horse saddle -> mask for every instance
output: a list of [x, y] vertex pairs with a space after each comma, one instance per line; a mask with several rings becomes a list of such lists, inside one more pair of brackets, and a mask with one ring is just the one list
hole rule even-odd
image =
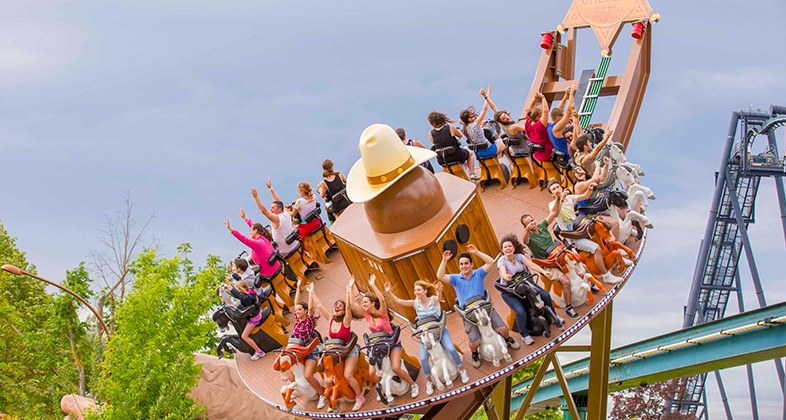
[[348, 356], [350, 352], [354, 349], [357, 343], [358, 339], [357, 335], [351, 331], [350, 335], [351, 334], [349, 342], [336, 338], [329, 339], [325, 341], [325, 352], [329, 352], [336, 353], [342, 359]]
[[392, 327], [393, 329], [393, 335], [383, 331], [370, 334], [364, 334], [364, 341], [367, 347], [371, 348], [384, 347], [387, 352], [399, 341], [400, 331], [400, 327], [396, 325]]
[[[239, 319], [246, 319], [251, 317], [251, 313], [252, 313], [258, 308], [255, 306], [249, 306], [245, 308], [241, 309], [236, 308], [231, 306], [224, 307], [225, 311], [229, 317], [236, 320]], [[265, 307], [260, 309], [262, 322], [269, 316], [271, 309], [269, 305]]]
[[305, 359], [308, 355], [312, 353], [321, 340], [321, 337], [314, 337], [310, 343], [306, 343], [306, 342], [297, 338], [290, 337], [285, 351], [293, 353], [299, 360], [298, 361]]
[[512, 294], [524, 299], [526, 299], [530, 290], [534, 286], [533, 279], [538, 275], [537, 273], [533, 274], [527, 270], [515, 274], [510, 281], [503, 285], [499, 277], [495, 283], [495, 286], [500, 292]]
[[465, 301], [462, 308], [457, 302], [454, 306], [454, 309], [464, 318], [472, 322], [477, 322], [477, 310], [483, 310], [489, 315], [491, 314], [492, 304], [487, 291], [484, 291], [484, 295], [472, 297]]
[[560, 237], [573, 240], [592, 237], [589, 231], [590, 222], [583, 213], [571, 222], [570, 227], [573, 229], [562, 229], [557, 225], [553, 227], [555, 235], [560, 236]]
[[601, 192], [596, 196], [590, 199], [589, 203], [585, 205], [576, 207], [576, 211], [580, 213], [587, 214], [596, 214], [604, 212], [609, 208], [609, 192]]
[[446, 324], [446, 317], [444, 312], [441, 312], [440, 316], [431, 316], [417, 317], [414, 324], [410, 322], [409, 325], [413, 333], [413, 337], [419, 337], [423, 332], [430, 331], [434, 331], [437, 335], [439, 337]]
[[555, 241], [547, 250], [547, 257], [543, 259], [533, 258], [532, 261], [539, 265], [543, 267], [550, 268], [561, 268], [561, 265], [559, 261], [559, 257], [568, 250], [567, 246], [563, 242], [559, 241]]

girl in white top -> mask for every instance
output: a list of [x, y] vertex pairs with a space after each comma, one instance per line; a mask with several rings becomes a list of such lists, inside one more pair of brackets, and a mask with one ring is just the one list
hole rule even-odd
[[[429, 316], [439, 317], [441, 313], [440, 301], [442, 296], [442, 283], [439, 282], [435, 285], [424, 280], [416, 280], [413, 291], [416, 299], [412, 300], [406, 300], [400, 299], [391, 293], [392, 287], [388, 281], [385, 285], [385, 292], [394, 302], [401, 306], [413, 307], [417, 314], [418, 318]], [[466, 384], [470, 380], [466, 370], [462, 368], [463, 363], [461, 357], [458, 353], [453, 342], [449, 330], [445, 328], [440, 339], [440, 342], [444, 349], [448, 352], [458, 368], [459, 368], [462, 382]], [[421, 342], [419, 356], [426, 382], [426, 391], [427, 395], [432, 395], [434, 391], [434, 385], [431, 379], [431, 371], [429, 363], [429, 353]]]

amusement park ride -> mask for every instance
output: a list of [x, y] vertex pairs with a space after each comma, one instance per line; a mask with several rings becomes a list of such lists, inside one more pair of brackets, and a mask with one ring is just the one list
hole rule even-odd
[[[490, 419], [508, 419], [517, 409], [516, 420], [544, 408], [562, 405], [573, 419], [606, 419], [608, 392], [641, 384], [696, 375], [686, 380], [686, 394], [677, 395], [665, 410], [695, 413], [703, 406], [705, 372], [774, 358], [781, 385], [784, 379], [780, 359], [786, 352], [786, 305], [766, 305], [746, 229], [753, 220], [753, 206], [760, 177], [775, 177], [784, 231], [786, 236], [786, 208], [782, 179], [785, 170], [775, 144], [774, 129], [786, 124], [785, 110], [775, 107], [768, 113], [735, 113], [717, 183], [713, 205], [685, 315], [684, 330], [611, 351], [613, 300], [630, 277], [635, 264], [617, 271], [624, 280], [617, 284], [603, 284], [607, 293], [577, 310], [582, 317], [566, 321], [565, 330], [548, 337], [537, 337], [534, 345], [511, 351], [512, 361], [495, 368], [486, 363], [479, 369], [470, 369], [470, 380], [427, 396], [423, 390], [418, 398], [400, 397], [390, 406], [374, 400], [373, 391], [366, 395], [368, 401], [358, 412], [317, 410], [315, 401], [300, 401], [292, 408], [285, 405], [278, 387], [279, 376], [268, 357], [253, 362], [246, 354], [236, 357], [239, 374], [248, 388], [270, 406], [298, 417], [325, 418], [366, 418], [395, 417], [405, 413], [421, 413], [424, 419], [467, 419], [482, 405]], [[368, 280], [371, 273], [382, 283], [391, 282], [393, 294], [411, 299], [414, 282], [421, 278], [434, 280], [444, 249], [461, 252], [471, 243], [487, 255], [498, 255], [500, 236], [521, 230], [518, 219], [522, 213], [542, 214], [551, 196], [537, 190], [487, 189], [482, 195], [473, 183], [445, 172], [433, 175], [420, 168], [417, 155], [375, 172], [393, 159], [389, 153], [379, 159], [378, 143], [361, 141], [361, 159], [349, 173], [347, 189], [353, 203], [321, 238], [327, 247], [338, 247], [332, 262], [311, 278], [323, 303], [342, 298], [347, 277], [352, 274], [361, 293], [373, 293]], [[646, 0], [593, 1], [575, 0], [557, 29], [542, 34], [542, 53], [526, 102], [541, 91], [550, 103], [563, 98], [570, 86], [578, 85], [575, 101], [583, 129], [595, 126], [590, 124], [599, 96], [616, 97], [607, 125], [613, 132], [612, 141], [628, 146], [649, 79], [652, 26], [658, 19]], [[724, 319], [728, 297], [733, 291], [742, 303], [742, 292], [737, 264], [743, 248], [748, 260], [761, 309]], [[576, 73], [577, 30], [589, 27], [600, 44], [601, 59], [598, 69]], [[625, 26], [631, 27], [633, 42], [623, 74], [606, 75], [615, 42]], [[418, 378], [417, 341], [401, 332], [405, 360], [424, 391], [422, 378]], [[457, 314], [451, 314], [447, 322], [459, 351], [469, 360], [466, 338]], [[543, 357], [544, 361], [534, 378], [514, 386], [511, 377], [516, 370]], [[590, 346], [563, 345], [565, 341], [587, 325], [592, 333]], [[589, 358], [563, 367], [556, 356], [556, 352], [589, 352]], [[416, 318], [412, 308], [392, 306], [401, 325]], [[768, 144], [764, 153], [753, 154], [752, 144], [757, 136], [767, 136]], [[442, 310], [451, 310], [456, 296], [451, 287], [445, 287]], [[561, 178], [560, 170], [546, 161], [543, 168], [546, 178]], [[636, 261], [642, 256], [647, 230], [633, 247]], [[455, 257], [447, 263], [449, 272], [459, 272]], [[736, 143], [734, 135], [738, 120], [744, 133]], [[495, 307], [504, 312], [502, 298], [492, 297]], [[356, 328], [352, 330], [362, 337], [366, 327]], [[488, 286], [497, 273], [490, 273], [485, 281]]]

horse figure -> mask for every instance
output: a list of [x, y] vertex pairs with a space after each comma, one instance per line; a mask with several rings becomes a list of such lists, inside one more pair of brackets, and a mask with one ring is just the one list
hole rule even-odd
[[560, 331], [564, 331], [563, 321], [559, 318], [551, 307], [546, 306], [540, 295], [539, 291], [533, 280], [538, 274], [528, 274], [522, 272], [515, 274], [509, 282], [504, 287], [498, 280], [495, 284], [495, 287], [502, 292], [514, 294], [526, 302], [527, 322], [530, 327], [528, 329], [530, 336], [543, 336], [550, 339], [551, 333], [550, 324], [556, 325]]
[[[332, 379], [332, 385], [325, 388], [324, 396], [327, 398], [328, 412], [340, 412], [339, 402], [342, 398], [345, 402], [354, 402], [357, 395], [344, 377], [344, 360], [355, 347], [358, 339], [355, 334], [351, 332], [351, 340], [347, 343], [340, 339], [329, 339], [325, 341], [325, 348], [319, 357], [317, 369], [323, 374], [326, 379]], [[361, 388], [361, 392], [365, 394], [367, 390], [371, 389], [373, 383], [369, 374], [368, 363], [363, 355], [360, 355], [354, 376]]]
[[[223, 306], [214, 313], [212, 318], [219, 326], [222, 330], [226, 330], [230, 321], [234, 327], [235, 331], [243, 331], [251, 314], [254, 309], [253, 305], [242, 310], [232, 306]], [[261, 328], [270, 315], [270, 307], [265, 307], [260, 309], [262, 316], [260, 325], [254, 328], [249, 336], [263, 351], [271, 351], [281, 347], [282, 345], [264, 331]], [[222, 358], [225, 352], [233, 354], [238, 351], [252, 355], [256, 351], [237, 334], [227, 334], [222, 336], [217, 348], [217, 357]]]
[[430, 317], [417, 318], [415, 324], [409, 323], [409, 325], [414, 337], [418, 339], [424, 345], [430, 356], [431, 362], [432, 378], [437, 389], [441, 391], [445, 386], [452, 387], [454, 379], [459, 375], [458, 368], [451, 357], [441, 343], [441, 337], [446, 325], [446, 315], [443, 311], [439, 317], [430, 316]]
[[[533, 258], [534, 262], [543, 267], [550, 268], [557, 268], [568, 278], [571, 289], [571, 303], [575, 308], [588, 302], [591, 304], [594, 300], [591, 290], [591, 284], [595, 284], [601, 292], [605, 291], [604, 285], [593, 276], [582, 262], [582, 257], [574, 250], [572, 245], [567, 245], [563, 242], [557, 241], [550, 247], [548, 256], [544, 259]], [[550, 294], [555, 305], [565, 308], [567, 304], [562, 296], [562, 285], [558, 282], [553, 282]]]
[[279, 353], [276, 358], [273, 365], [273, 369], [280, 372], [283, 379], [288, 379], [290, 370], [294, 376], [294, 381], [287, 385], [282, 386], [281, 393], [285, 406], [290, 411], [296, 404], [293, 398], [299, 396], [303, 396], [306, 400], [313, 401], [317, 400], [319, 396], [317, 390], [306, 380], [304, 361], [307, 356], [312, 353], [317, 346], [321, 341], [321, 337], [315, 337], [308, 345], [296, 338], [290, 338], [289, 342], [286, 348], [276, 351]]
[[[626, 267], [633, 264], [635, 259], [635, 255], [634, 251], [617, 240], [612, 233], [610, 224], [599, 219], [595, 219], [590, 222], [589, 231], [592, 240], [600, 246], [606, 268], [610, 271], [616, 265], [619, 267], [620, 271], [624, 271]], [[624, 252], [628, 258], [625, 258], [620, 251]]]
[[396, 325], [392, 327], [393, 329], [393, 334], [389, 334], [385, 332], [372, 333], [371, 335], [364, 333], [364, 338], [365, 348], [368, 353], [368, 359], [370, 364], [376, 368], [377, 375], [381, 377], [380, 381], [376, 384], [376, 390], [381, 401], [387, 405], [393, 405], [394, 396], [400, 396], [406, 394], [410, 389], [410, 385], [394, 373], [390, 361], [390, 351], [399, 340], [400, 332], [400, 327]]
[[[635, 176], [638, 181], [638, 176], [644, 176], [645, 174], [642, 168], [638, 165], [627, 161], [627, 159], [623, 151], [623, 144], [616, 142], [610, 142], [605, 146], [608, 152], [607, 156], [629, 169]], [[602, 156], [600, 159], [602, 160]]]
[[648, 199], [655, 199], [655, 196], [651, 189], [640, 184], [632, 171], [624, 166], [619, 166], [616, 171], [615, 175], [618, 185], [626, 191], [629, 195], [628, 204], [632, 209], [640, 212], [641, 213], [645, 213], [648, 205]]
[[[619, 197], [611, 197], [610, 202], [610, 214], [618, 221], [619, 229], [616, 235], [617, 239], [623, 244], [627, 242], [629, 238], [634, 237], [638, 240], [642, 239], [645, 227], [650, 229], [654, 227], [650, 220], [642, 214], [631, 209], [626, 200]], [[636, 231], [634, 235], [634, 228]]]
[[508, 351], [506, 343], [500, 334], [491, 325], [491, 317], [492, 304], [487, 292], [485, 292], [483, 297], [477, 296], [466, 301], [463, 308], [456, 303], [453, 308], [465, 319], [478, 327], [481, 338], [481, 343], [478, 350], [480, 355], [483, 360], [490, 362], [496, 367], [500, 367], [500, 360], [503, 359], [508, 363], [512, 363], [512, 359]]

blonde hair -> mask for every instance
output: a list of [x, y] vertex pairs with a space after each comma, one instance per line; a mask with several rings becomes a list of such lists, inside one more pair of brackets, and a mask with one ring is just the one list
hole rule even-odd
[[248, 294], [248, 290], [249, 290], [248, 284], [244, 281], [238, 281], [234, 283], [234, 285], [235, 289], [244, 294]]
[[437, 290], [436, 286], [432, 283], [428, 281], [424, 280], [421, 279], [414, 282], [414, 285], [422, 287], [426, 292], [427, 297], [436, 296], [437, 294]]
[[306, 197], [310, 197], [314, 194], [312, 188], [308, 182], [302, 182], [298, 184], [298, 191], [300, 195]]

